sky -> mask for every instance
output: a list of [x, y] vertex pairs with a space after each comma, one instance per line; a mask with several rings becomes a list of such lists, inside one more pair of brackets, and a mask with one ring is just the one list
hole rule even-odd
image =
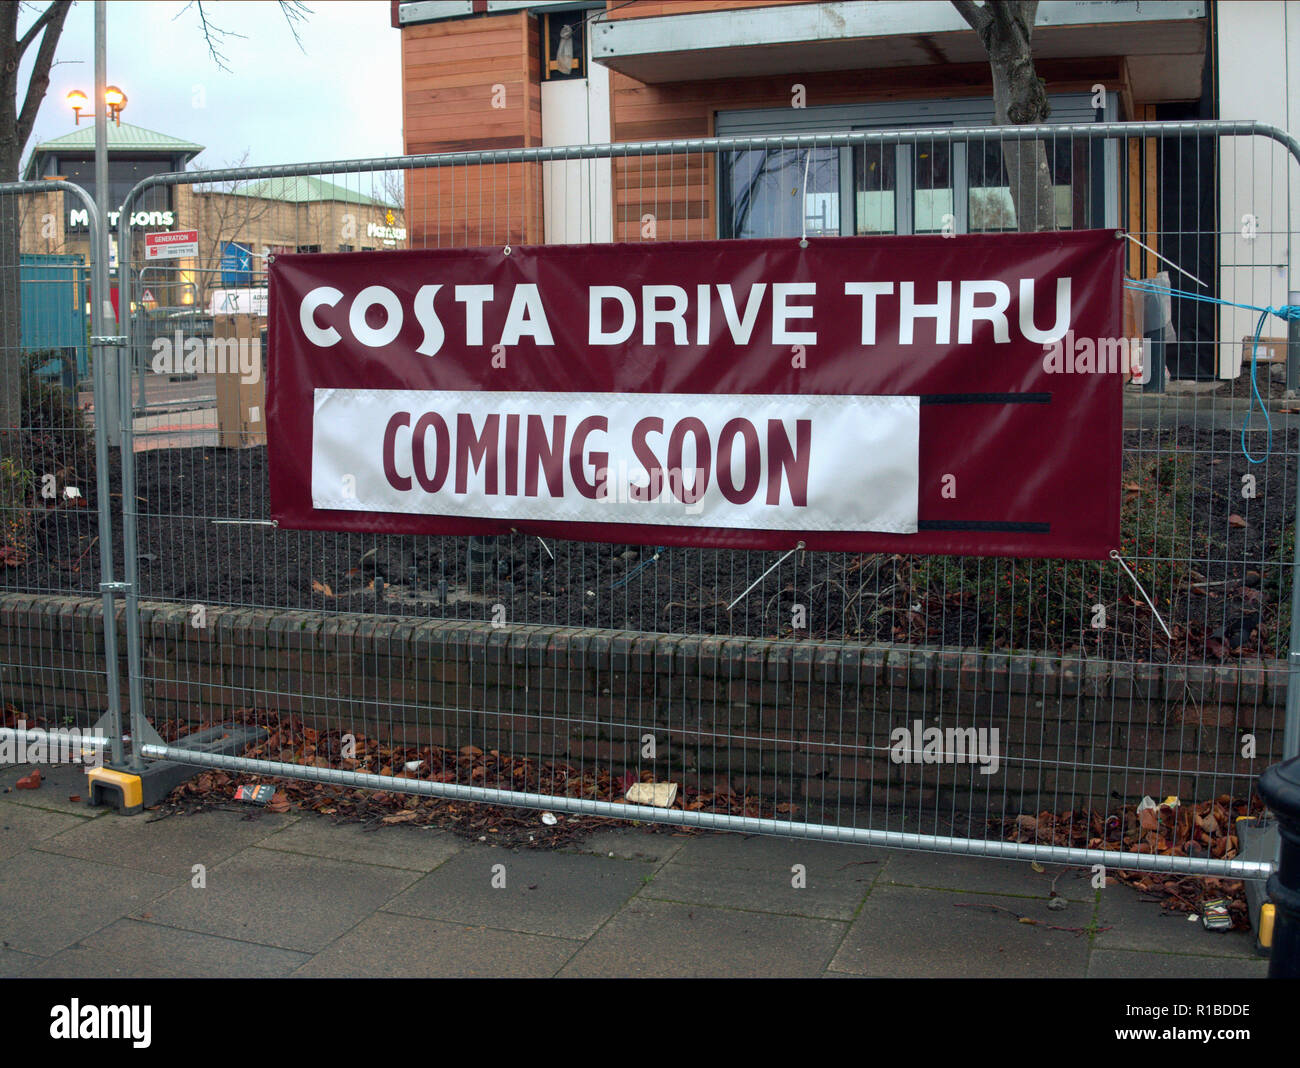
[[[219, 70], [205, 47], [197, 6], [184, 0], [109, 0], [107, 7], [107, 82], [119, 86], [129, 98], [121, 121], [206, 145], [194, 165], [208, 169], [236, 164], [246, 155], [249, 166], [401, 154], [400, 33], [391, 26], [388, 0], [306, 0], [311, 13], [298, 26], [301, 51], [277, 3], [267, 0], [205, 0], [203, 8], [209, 22], [232, 34], [219, 44], [230, 72]], [[24, 153], [24, 165], [35, 144], [74, 130], [74, 118], [64, 99], [73, 88], [94, 96], [93, 2], [78, 0], [69, 14], [58, 47], [50, 85]], [[26, 5], [18, 29], [22, 34], [46, 5], [42, 2]], [[29, 48], [20, 84], [25, 89], [36, 44]]]

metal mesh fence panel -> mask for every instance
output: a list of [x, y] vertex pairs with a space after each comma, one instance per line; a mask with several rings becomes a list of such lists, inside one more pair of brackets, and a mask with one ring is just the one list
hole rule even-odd
[[125, 698], [118, 669], [116, 629], [102, 625], [112, 614], [112, 591], [102, 590], [122, 561], [114, 555], [108, 442], [96, 417], [96, 399], [105, 395], [102, 314], [90, 311], [90, 265], [81, 257], [60, 250], [65, 212], [74, 208], [96, 216], [93, 201], [75, 184], [49, 181], [0, 184], [0, 744], [18, 748], [38, 740], [51, 760], [98, 762], [104, 741], [115, 759], [122, 759], [120, 716]]
[[[1295, 144], [1284, 133], [1246, 123], [1149, 123], [1007, 129], [959, 128], [480, 152], [190, 173], [146, 179], [128, 199], [119, 236], [133, 406], [123, 425], [123, 463], [135, 485], [120, 487], [126, 613], [140, 624], [131, 695], [134, 759], [157, 757], [296, 780], [318, 808], [361, 797], [408, 797], [390, 816], [473, 800], [545, 809], [567, 821], [609, 816], [982, 854], [1223, 874], [1260, 870], [1235, 858], [1232, 820], [1254, 810], [1257, 773], [1296, 749], [1295, 715], [1288, 716], [1297, 436], [1288, 400], [1300, 358], [1280, 319], [1268, 316], [1257, 347], [1255, 310], [1286, 304]], [[278, 530], [270, 518], [265, 443], [264, 265], [279, 253], [568, 243], [1013, 230], [1035, 193], [1009, 187], [1015, 152], [1040, 152], [1051, 177], [1057, 227], [1128, 230], [1127, 273], [1147, 290], [1126, 289], [1126, 334], [1143, 339], [1142, 377], [1124, 387], [1122, 560], [1096, 561], [723, 550], [563, 541], [526, 536], [420, 537]], [[186, 263], [142, 266], [130, 208], [184, 201], [200, 232], [199, 255]], [[40, 553], [2, 573], [14, 589], [88, 596], [100, 581], [93, 552], [77, 572]], [[185, 747], [197, 726], [235, 721], [261, 727], [260, 742], [243, 754], [216, 756]], [[679, 786], [670, 807], [627, 806], [628, 787], [671, 782]], [[52, 664], [27, 646], [9, 653], [11, 669]], [[44, 514], [28, 493], [13, 515]], [[1007, 478], [1032, 477], [1033, 456]]]

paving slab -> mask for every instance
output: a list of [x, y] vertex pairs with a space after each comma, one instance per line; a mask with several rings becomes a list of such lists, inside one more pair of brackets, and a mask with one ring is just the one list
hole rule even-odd
[[1108, 885], [1101, 893], [1097, 923], [1100, 930], [1095, 939], [1095, 947], [1101, 949], [1129, 949], [1223, 957], [1254, 958], [1254, 934], [1249, 932], [1213, 932], [1205, 930], [1199, 921], [1189, 922], [1188, 914], [1164, 910], [1157, 901], [1144, 901], [1133, 888], [1120, 884]]
[[140, 918], [175, 927], [313, 953], [324, 948], [420, 877], [416, 873], [252, 847], [207, 870], [205, 887], [198, 889], [188, 883], [162, 897]]
[[0, 943], [7, 947], [44, 956], [52, 955], [126, 914], [145, 908], [156, 898], [178, 884], [176, 879], [36, 850], [28, 850], [0, 862]]
[[271, 836], [297, 820], [295, 815], [270, 813], [260, 810], [251, 814], [215, 809], [188, 814], [179, 813], [161, 818], [157, 813], [144, 812], [130, 817], [112, 813], [104, 818], [72, 829], [41, 843], [39, 849], [190, 880], [193, 866], [200, 863], [209, 869], [246, 847]]
[[561, 977], [689, 978], [694, 977], [814, 977], [822, 973], [846, 931], [843, 922], [672, 903], [638, 898], [613, 917], [559, 973]]
[[1268, 962], [1263, 958], [1247, 959], [1094, 948], [1089, 961], [1088, 978], [1178, 979], [1183, 978], [1267, 978]]
[[888, 851], [841, 843], [762, 835], [749, 835], [732, 832], [713, 832], [686, 839], [673, 858], [678, 864], [789, 872], [793, 864], [802, 863], [810, 875], [816, 870], [829, 871], [851, 870], [851, 866], [869, 866], [862, 863], [872, 861], [879, 863], [887, 858]]
[[41, 964], [46, 958], [5, 948], [0, 948], [0, 978], [8, 978], [21, 977], [30, 973], [31, 969]]
[[679, 863], [674, 860], [663, 866], [641, 890], [638, 897], [730, 908], [849, 921], [870, 889], [878, 868], [873, 865], [856, 866], [841, 871], [824, 864], [815, 864], [806, 876], [806, 885], [800, 888], [794, 886], [795, 875], [789, 870], [747, 870], [729, 867], [708, 867]]
[[[881, 887], [872, 891], [831, 964], [829, 969], [877, 977], [959, 977], [990, 978], [1013, 977], [1082, 977], [1086, 971], [1089, 946], [1087, 936], [1048, 930], [1044, 924], [1086, 926], [1090, 918], [1081, 912], [1068, 920], [1057, 919], [1070, 914], [1047, 911], [1044, 903], [994, 895], [962, 894], [907, 887]], [[1015, 915], [956, 905], [996, 906], [1041, 920], [1041, 925], [1020, 924]]]
[[[83, 816], [107, 813], [107, 808], [92, 809], [84, 802], [88, 796], [86, 767], [74, 764], [40, 765], [42, 778], [40, 787], [33, 790], [17, 789], [15, 783], [35, 769], [36, 765], [19, 764], [15, 765], [0, 765], [0, 801], [30, 807]], [[79, 801], [70, 800], [75, 796]]]
[[652, 863], [661, 863], [676, 855], [691, 836], [659, 831], [655, 832], [637, 828], [618, 828], [596, 832], [584, 840], [566, 847], [565, 851], [604, 857], [626, 860], [636, 860]]
[[[645, 864], [573, 854], [535, 851], [514, 852], [501, 848], [471, 848], [448, 860], [385, 907], [387, 911], [464, 924], [572, 938], [588, 938], [631, 897], [650, 874]], [[505, 866], [505, 887], [491, 886], [496, 865]]]
[[12, 856], [65, 831], [94, 821], [85, 816], [79, 816], [20, 805], [0, 804], [0, 859]]
[[429, 872], [464, 848], [465, 842], [442, 830], [399, 826], [382, 826], [367, 829], [358, 824], [336, 823], [315, 814], [307, 814], [291, 826], [262, 840], [260, 844], [262, 848], [422, 872]]
[[582, 945], [582, 941], [500, 930], [483, 926], [468, 926], [379, 911], [299, 968], [295, 975], [314, 977], [485, 978], [502, 977], [552, 977]]
[[124, 918], [36, 965], [28, 974], [37, 978], [145, 977], [149, 978], [194, 977], [263, 978], [286, 976], [311, 957], [302, 953]]
[[1054, 884], [1058, 895], [1077, 902], [1094, 902], [1098, 891], [1091, 886], [1091, 870], [1057, 865], [1041, 865], [1043, 872], [1035, 872], [1029, 862], [918, 851], [890, 851], [878, 885], [900, 885], [1019, 896], [1047, 899]]

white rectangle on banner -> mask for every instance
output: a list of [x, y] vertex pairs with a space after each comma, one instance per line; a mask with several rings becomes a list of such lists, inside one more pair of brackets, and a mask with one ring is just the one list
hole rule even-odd
[[312, 434], [312, 495], [314, 508], [500, 519], [770, 529], [916, 533], [918, 508], [919, 397], [911, 396], [755, 395], [315, 389]]

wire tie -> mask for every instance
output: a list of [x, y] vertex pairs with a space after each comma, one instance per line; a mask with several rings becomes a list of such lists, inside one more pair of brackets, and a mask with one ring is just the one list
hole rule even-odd
[[790, 556], [804, 548], [805, 544], [801, 539], [795, 547], [788, 551], [760, 575], [743, 593], [727, 606], [728, 613], [741, 601], [773, 571]]
[[1149, 606], [1161, 628], [1169, 639], [1173, 641], [1173, 636], [1145, 589], [1139, 581], [1134, 573], [1116, 550], [1112, 549], [1109, 555], [1113, 560], [1117, 561], [1136, 586]]

